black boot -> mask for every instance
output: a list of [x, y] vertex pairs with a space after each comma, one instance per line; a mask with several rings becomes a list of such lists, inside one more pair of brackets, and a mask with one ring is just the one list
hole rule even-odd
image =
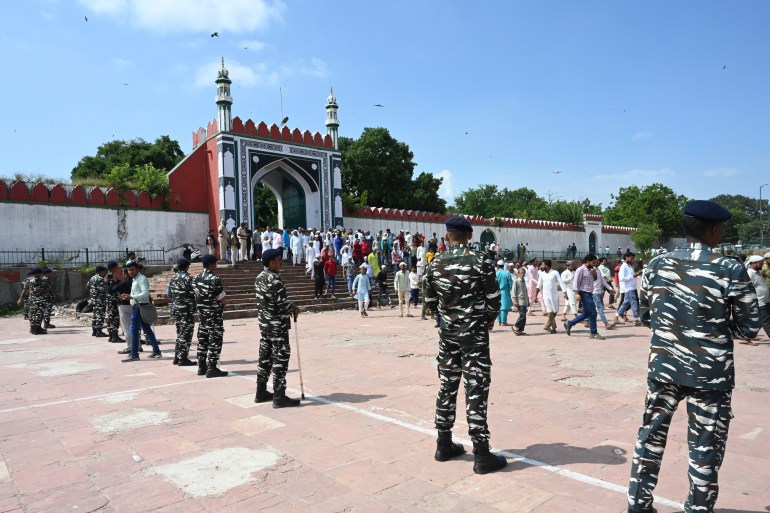
[[35, 335], [44, 335], [48, 333], [46, 330], [39, 326], [36, 326], [32, 328], [30, 332]]
[[295, 407], [300, 405], [300, 400], [290, 398], [285, 395], [285, 389], [274, 389], [273, 408]]
[[50, 329], [55, 328], [57, 327], [49, 322], [48, 322], [46, 323], [45, 324], [45, 328], [43, 329]]
[[216, 366], [216, 364], [213, 364], [208, 367], [206, 374], [206, 378], [224, 377], [228, 375], [228, 371], [223, 371]]
[[182, 355], [178, 358], [178, 362], [177, 365], [180, 366], [195, 366], [196, 364], [195, 362], [191, 361], [186, 353], [182, 353]]
[[109, 335], [109, 342], [114, 343], [125, 343], [125, 340], [120, 338], [118, 335], [117, 331], [111, 331]]
[[198, 370], [197, 375], [201, 376], [206, 375], [208, 369], [207, 364], [205, 360], [198, 360]]
[[256, 394], [254, 401], [256, 403], [260, 403], [272, 401], [274, 397], [273, 393], [267, 391], [267, 383], [263, 383], [257, 382]]
[[97, 330], [96, 328], [92, 328], [92, 334], [91, 336], [95, 337], [96, 335]]
[[474, 465], [473, 469], [476, 474], [486, 474], [501, 469], [507, 465], [507, 460], [502, 456], [496, 455], [490, 452], [488, 440], [483, 442], [474, 442]]
[[438, 432], [437, 446], [434, 458], [437, 461], [443, 462], [466, 453], [465, 448], [460, 444], [452, 442], [452, 432]]
[[98, 337], [107, 337], [108, 335], [103, 332], [101, 328], [94, 328], [94, 331], [93, 336]]

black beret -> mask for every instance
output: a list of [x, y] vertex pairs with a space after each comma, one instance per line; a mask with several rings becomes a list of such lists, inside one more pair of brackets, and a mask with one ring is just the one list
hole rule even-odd
[[36, 273], [36, 269], [34, 268], [32, 269], [27, 272], [27, 276], [31, 276]]
[[282, 256], [283, 253], [281, 249], [267, 249], [262, 254], [262, 260], [264, 264], [265, 264], [279, 256]]
[[186, 258], [183, 257], [178, 259], [178, 265], [183, 267], [187, 267], [192, 263]]
[[105, 271], [108, 269], [104, 266], [102, 265], [98, 265], [95, 267], [95, 271], [98, 272]]
[[707, 221], [714, 222], [728, 221], [732, 216], [731, 212], [724, 207], [714, 202], [706, 200], [695, 200], [687, 203], [684, 208], [684, 215], [688, 215], [694, 217]]
[[209, 254], [208, 254], [201, 257], [201, 262], [205, 265], [209, 265], [217, 262], [217, 260], [216, 256]]
[[49, 267], [47, 267], [42, 270], [42, 272], [45, 274], [49, 274], [53, 272], [51, 268]]
[[459, 216], [455, 216], [446, 220], [445, 223], [446, 228], [451, 231], [472, 232], [473, 230], [471, 225], [466, 218]]
[[118, 267], [118, 263], [116, 261], [112, 260], [111, 260], [107, 262], [107, 268], [110, 269]]

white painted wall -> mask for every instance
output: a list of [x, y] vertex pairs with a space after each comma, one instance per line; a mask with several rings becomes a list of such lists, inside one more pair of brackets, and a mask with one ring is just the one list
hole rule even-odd
[[[527, 243], [531, 252], [536, 256], [536, 252], [566, 252], [567, 245], [575, 243], [578, 252], [588, 252], [588, 238], [590, 231], [573, 231], [525, 228], [519, 227], [505, 227], [498, 230], [496, 227], [486, 227], [474, 225], [473, 240], [479, 240], [482, 231], [488, 229], [492, 231], [496, 240], [505, 249], [514, 249], [520, 242]], [[424, 233], [429, 239], [435, 231], [439, 239], [447, 232], [443, 223], [429, 223], [405, 220], [401, 220], [353, 217], [344, 217], [345, 228], [368, 230], [373, 234], [389, 229], [397, 234], [401, 230], [408, 230], [412, 233]], [[603, 234], [599, 223], [586, 223], [586, 228], [591, 227], [597, 234], [598, 240], [597, 249], [602, 248], [608, 243], [614, 252], [618, 246], [622, 246], [624, 252], [627, 247], [634, 249], [633, 240], [626, 234]]]
[[[208, 214], [137, 209], [123, 209], [0, 202], [0, 238], [3, 242], [4, 249], [69, 249], [110, 250], [172, 248], [188, 242], [202, 251], [208, 230]], [[167, 253], [167, 259], [176, 259], [182, 252]]]

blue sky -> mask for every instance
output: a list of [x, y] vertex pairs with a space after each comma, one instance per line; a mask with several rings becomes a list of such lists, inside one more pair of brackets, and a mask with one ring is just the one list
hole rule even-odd
[[142, 138], [149, 140], [168, 133], [188, 154], [193, 130], [216, 117], [214, 78], [222, 55], [233, 82], [233, 115], [279, 124], [283, 109], [290, 127], [325, 132], [325, 102], [332, 85], [339, 104], [340, 135], [357, 138], [365, 127], [383, 126], [412, 149], [418, 170], [446, 177], [442, 195], [448, 200], [465, 189], [488, 183], [514, 188], [526, 186], [545, 196], [607, 203], [619, 187], [660, 182], [689, 197], [706, 198], [723, 192], [757, 197], [760, 184], [770, 182], [770, 30], [770, 2], [762, 0], [719, 1], [403, 1], [129, 0], [4, 0], [0, 28], [0, 49], [3, 65], [0, 177], [23, 171], [67, 179], [78, 160], [108, 140]]

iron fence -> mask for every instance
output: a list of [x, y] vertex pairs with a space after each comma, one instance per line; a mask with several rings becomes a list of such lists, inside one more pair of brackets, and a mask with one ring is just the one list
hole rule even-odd
[[142, 258], [144, 263], [159, 265], [165, 264], [165, 248], [157, 249], [133, 250], [91, 250], [87, 248], [71, 250], [51, 249], [42, 248], [33, 250], [0, 250], [0, 267], [31, 267], [43, 263], [53, 268], [74, 268], [91, 265], [104, 264], [108, 261], [115, 260], [121, 265], [127, 260], [130, 252], [136, 253], [137, 258]]

